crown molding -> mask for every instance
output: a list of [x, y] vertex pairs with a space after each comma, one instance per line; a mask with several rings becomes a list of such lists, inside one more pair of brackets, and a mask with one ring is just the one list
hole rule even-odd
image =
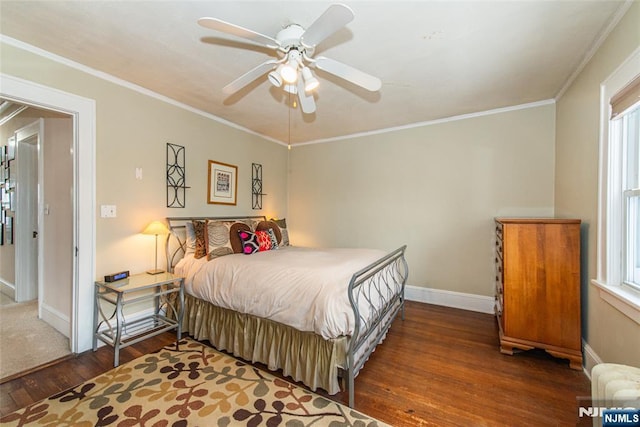
[[420, 122], [394, 127], [359, 133], [336, 137], [321, 139], [294, 144], [293, 148], [300, 146], [338, 141], [358, 138], [367, 136], [376, 135], [392, 132], [435, 125], [450, 122], [486, 116], [491, 115], [532, 108], [553, 104], [557, 101], [553, 99], [544, 100], [507, 107], [460, 115], [428, 121]]
[[95, 69], [37, 47], [0, 33], [0, 42], [20, 49], [37, 55], [104, 80], [150, 97], [193, 113], [230, 127], [281, 145], [286, 146], [284, 142], [268, 136], [259, 133], [214, 115], [185, 104], [163, 95], [112, 75]]

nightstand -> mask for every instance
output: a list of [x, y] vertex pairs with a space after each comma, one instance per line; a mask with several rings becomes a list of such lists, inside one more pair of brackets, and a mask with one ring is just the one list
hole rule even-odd
[[[184, 312], [184, 278], [167, 272], [154, 275], [144, 273], [133, 275], [125, 279], [112, 282], [100, 281], [95, 282], [94, 314], [93, 325], [93, 352], [97, 349], [98, 340], [114, 347], [114, 367], [119, 366], [119, 355], [120, 349], [136, 343], [153, 336], [175, 329], [177, 333], [177, 343], [181, 339], [182, 323]], [[124, 313], [124, 306], [140, 302], [153, 301], [153, 313], [136, 318], [127, 319]], [[107, 309], [114, 310], [109, 314], [104, 314]]]

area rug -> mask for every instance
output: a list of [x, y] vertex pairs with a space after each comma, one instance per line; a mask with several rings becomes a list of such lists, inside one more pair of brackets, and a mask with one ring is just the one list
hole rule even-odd
[[8, 415], [0, 420], [3, 425], [12, 426], [34, 425], [83, 427], [88, 426], [204, 426], [382, 426], [386, 425], [352, 409], [306, 390], [217, 351], [206, 345], [188, 338], [180, 341], [178, 351], [175, 344], [161, 350], [126, 363], [84, 383]]

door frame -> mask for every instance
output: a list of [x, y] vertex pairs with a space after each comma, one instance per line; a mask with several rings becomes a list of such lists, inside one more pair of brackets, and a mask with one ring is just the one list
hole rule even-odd
[[[41, 309], [43, 286], [43, 251], [44, 247], [41, 229], [42, 224], [43, 188], [43, 168], [42, 143], [44, 135], [44, 119], [38, 119], [30, 124], [19, 129], [15, 133], [18, 164], [18, 170], [16, 182], [17, 187], [16, 202], [16, 216], [25, 217], [25, 209], [36, 209], [36, 229], [38, 233], [36, 266], [37, 270], [36, 277], [32, 277], [31, 271], [33, 267], [29, 245], [27, 244], [32, 238], [33, 231], [31, 222], [26, 221], [16, 221], [15, 227], [16, 273], [15, 281], [16, 301], [26, 301], [38, 297], [38, 316], [42, 317]], [[27, 176], [33, 173], [37, 175], [36, 206], [30, 206], [25, 196], [30, 189], [25, 190], [24, 186]], [[34, 172], [30, 166], [28, 172], [25, 167], [34, 164], [30, 161], [26, 162], [28, 156], [35, 155], [37, 161]], [[35, 136], [37, 138], [33, 148], [27, 148], [24, 144], [33, 145], [24, 141]], [[31, 286], [32, 281], [37, 282], [34, 290]], [[25, 283], [30, 286], [25, 290]], [[25, 150], [33, 150], [30, 154]]]
[[92, 348], [92, 329], [95, 270], [95, 185], [96, 105], [95, 100], [62, 91], [57, 89], [5, 74], [0, 72], [0, 96], [9, 100], [36, 107], [55, 111], [70, 115], [73, 119], [73, 161], [74, 211], [73, 226], [74, 232], [73, 241], [76, 255], [73, 260], [73, 277], [71, 327], [71, 348], [74, 353], [79, 353]]

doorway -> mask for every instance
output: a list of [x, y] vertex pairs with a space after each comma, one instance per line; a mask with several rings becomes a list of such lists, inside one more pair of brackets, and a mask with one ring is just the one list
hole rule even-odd
[[14, 258], [13, 271], [5, 262], [0, 262], [0, 277], [14, 287], [15, 300], [7, 303], [5, 297], [0, 308], [3, 317], [1, 344], [2, 348], [12, 348], [12, 352], [3, 352], [0, 368], [0, 379], [6, 380], [72, 353], [71, 349], [74, 263], [73, 226], [74, 219], [73, 180], [73, 153], [74, 137], [72, 116], [44, 109], [29, 107], [7, 120], [0, 119], [1, 145], [10, 139], [14, 145], [11, 160], [4, 163], [11, 168], [11, 208], [13, 240], [0, 247], [0, 258]]
[[91, 99], [16, 77], [0, 73], [0, 97], [27, 105], [64, 113], [73, 117], [73, 140], [74, 200], [73, 243], [74, 247], [73, 288], [71, 316], [71, 347], [75, 354], [92, 348], [93, 286], [89, 286], [95, 279], [95, 169], [96, 123], [96, 101]]

